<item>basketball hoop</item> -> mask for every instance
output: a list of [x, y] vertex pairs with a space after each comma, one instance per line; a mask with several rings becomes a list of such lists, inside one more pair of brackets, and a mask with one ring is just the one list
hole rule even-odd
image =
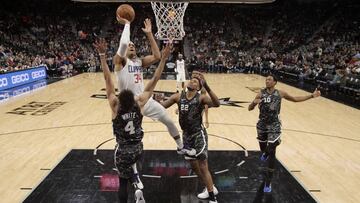
[[162, 40], [168, 40], [171, 44], [173, 40], [181, 40], [185, 36], [185, 32], [183, 26], [183, 19], [186, 9], [188, 5], [188, 2], [151, 2], [152, 8], [156, 18], [156, 22], [158, 31], [155, 35], [157, 39]]

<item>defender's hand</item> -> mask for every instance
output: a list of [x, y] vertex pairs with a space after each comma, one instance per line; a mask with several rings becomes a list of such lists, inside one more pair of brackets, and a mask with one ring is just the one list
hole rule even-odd
[[197, 72], [196, 75], [197, 78], [200, 79], [202, 87], [203, 85], [204, 87], [207, 82], [204, 76], [201, 72]]
[[154, 93], [154, 99], [159, 102], [163, 101], [165, 97], [164, 95], [160, 93], [156, 93], [155, 95]]
[[106, 54], [107, 50], [107, 44], [104, 38], [102, 38], [98, 39], [94, 44], [93, 42], [93, 45], [100, 55], [101, 54]]
[[171, 52], [172, 44], [168, 43], [162, 50], [162, 54], [161, 59], [164, 60], [168, 59], [169, 56]]
[[260, 99], [256, 99], [252, 102], [255, 104], [260, 104], [262, 100]]
[[321, 93], [319, 89], [318, 91], [317, 87], [313, 93], [312, 92], [312, 97], [315, 98], [321, 96]]
[[151, 21], [148, 17], [146, 20], [145, 18], [144, 24], [144, 28], [141, 29], [146, 33], [151, 33], [152, 31], [152, 26]]

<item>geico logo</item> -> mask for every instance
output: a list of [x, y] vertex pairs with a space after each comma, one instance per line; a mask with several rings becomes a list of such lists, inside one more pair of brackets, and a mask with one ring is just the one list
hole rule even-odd
[[6, 92], [7, 93], [0, 94], [0, 99], [6, 99], [10, 98], [10, 94]]
[[46, 82], [41, 82], [41, 83], [33, 85], [33, 89], [36, 89], [46, 86]]
[[33, 79], [36, 79], [40, 77], [44, 77], [46, 74], [45, 70], [41, 70], [39, 71], [35, 71], [31, 73]]
[[20, 83], [26, 81], [30, 80], [29, 79], [29, 74], [27, 73], [23, 73], [25, 74], [16, 75], [11, 77], [12, 83], [15, 84]]
[[4, 87], [8, 85], [8, 83], [7, 78], [0, 78], [0, 87]]
[[25, 87], [18, 90], [16, 90], [13, 92], [13, 96], [14, 96], [28, 92], [31, 90], [30, 87]]

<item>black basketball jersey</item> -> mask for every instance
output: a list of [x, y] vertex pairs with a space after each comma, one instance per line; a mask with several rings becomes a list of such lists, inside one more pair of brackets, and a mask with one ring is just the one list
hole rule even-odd
[[281, 105], [281, 97], [280, 93], [276, 88], [272, 94], [270, 94], [265, 90], [267, 89], [262, 89], [261, 92], [261, 102], [259, 105], [260, 112], [259, 117], [260, 121], [262, 121], [267, 123], [280, 122], [279, 117]]
[[179, 102], [178, 101], [179, 117], [179, 121], [181, 128], [185, 134], [191, 135], [202, 130], [202, 114], [204, 107], [204, 106], [200, 101], [200, 95], [198, 92], [192, 99], [188, 100], [186, 97], [186, 95], [185, 91], [182, 91]]
[[139, 142], [142, 140], [143, 136], [142, 122], [143, 116], [139, 107], [136, 103], [133, 108], [132, 108], [130, 112], [126, 112], [120, 108], [119, 107], [118, 113], [115, 119], [113, 119], [113, 131], [116, 138], [117, 143], [122, 144], [130, 144]]

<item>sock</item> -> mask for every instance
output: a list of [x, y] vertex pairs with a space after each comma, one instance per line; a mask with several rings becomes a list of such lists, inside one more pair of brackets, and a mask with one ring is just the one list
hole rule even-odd
[[178, 137], [174, 137], [174, 139], [179, 149], [182, 149], [184, 147], [182, 139], [181, 140], [180, 136], [176, 136]]
[[261, 152], [265, 152], [266, 151], [267, 143], [268, 142], [259, 142], [259, 144]]
[[132, 166], [134, 173], [134, 174], [138, 174], [136, 163], [135, 162]]
[[130, 24], [126, 24], [124, 27], [120, 40], [119, 47], [117, 51], [117, 54], [122, 57], [124, 57], [126, 55], [126, 51], [129, 43], [130, 41]]

